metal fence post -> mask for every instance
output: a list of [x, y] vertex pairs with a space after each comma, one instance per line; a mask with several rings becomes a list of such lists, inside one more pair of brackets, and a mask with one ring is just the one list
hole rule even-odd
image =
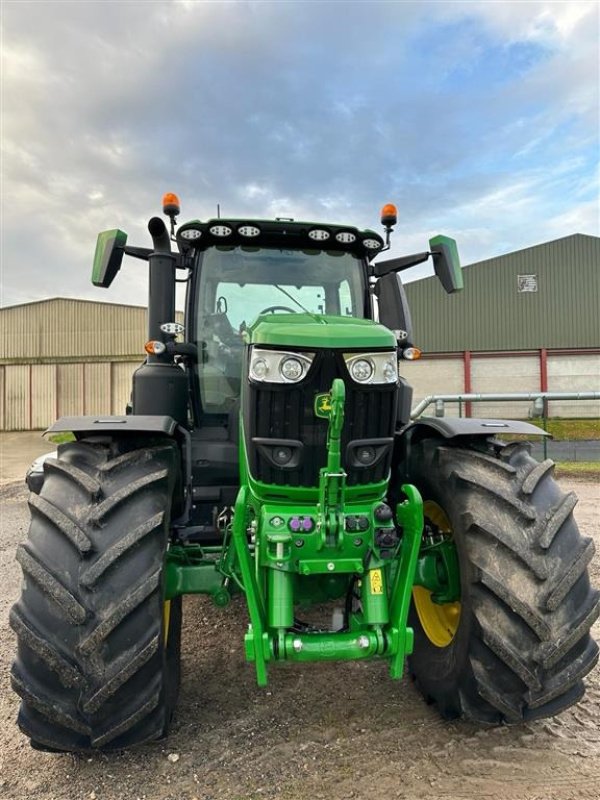
[[[543, 414], [542, 418], [543, 426], [544, 431], [547, 432], [547, 415], [548, 405], [547, 401], [544, 401], [543, 406]], [[547, 436], [543, 436], [543, 452], [544, 460], [548, 459], [547, 458]]]

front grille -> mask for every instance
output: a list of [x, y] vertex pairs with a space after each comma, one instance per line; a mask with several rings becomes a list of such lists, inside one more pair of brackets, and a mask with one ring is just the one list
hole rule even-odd
[[[395, 385], [383, 385], [359, 386], [348, 377], [342, 354], [337, 351], [322, 351], [317, 354], [306, 379], [299, 385], [250, 383], [245, 407], [246, 443], [251, 473], [256, 480], [271, 484], [304, 487], [318, 486], [319, 471], [326, 463], [326, 442], [328, 422], [314, 415], [315, 395], [330, 390], [334, 378], [340, 377], [344, 380], [346, 388], [345, 419], [342, 437], [342, 463], [348, 475], [348, 485], [362, 485], [387, 479], [391, 460], [391, 447], [387, 448], [385, 454], [371, 467], [354, 468], [345, 454], [349, 442], [393, 437], [395, 424], [397, 389]], [[255, 439], [302, 442], [301, 458], [294, 468], [283, 469], [275, 466]]]

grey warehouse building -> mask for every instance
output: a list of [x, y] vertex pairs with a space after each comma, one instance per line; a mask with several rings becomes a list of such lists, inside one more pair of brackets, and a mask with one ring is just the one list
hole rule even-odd
[[132, 372], [145, 358], [144, 345], [146, 338], [146, 308], [73, 299], [54, 298], [0, 309], [0, 430], [26, 430], [43, 429], [59, 416], [91, 414], [123, 414], [130, 394]]

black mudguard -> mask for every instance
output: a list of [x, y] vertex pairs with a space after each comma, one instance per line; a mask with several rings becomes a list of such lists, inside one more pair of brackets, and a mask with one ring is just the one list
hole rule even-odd
[[455, 418], [422, 417], [395, 432], [394, 451], [392, 463], [392, 474], [402, 475], [404, 479], [409, 479], [410, 474], [411, 446], [424, 438], [435, 437], [446, 439], [472, 439], [478, 437], [482, 439], [492, 437], [498, 434], [505, 434], [531, 437], [536, 436], [548, 436], [548, 433], [530, 423], [516, 420], [483, 419], [473, 418]]
[[421, 417], [398, 432], [397, 437], [413, 439], [423, 433], [430, 436], [433, 432], [446, 438], [453, 438], [459, 436], [488, 436], [496, 434], [509, 434], [533, 436], [548, 436], [548, 433], [530, 423], [516, 420], [483, 419], [473, 418]]
[[138, 437], [145, 434], [151, 439], [162, 436], [167, 436], [177, 440], [182, 460], [181, 466], [182, 484], [178, 484], [173, 496], [173, 515], [177, 522], [182, 524], [187, 521], [191, 507], [192, 489], [192, 460], [190, 432], [170, 416], [129, 414], [120, 416], [94, 416], [62, 417], [47, 429], [43, 434], [72, 432], [77, 440], [100, 434], [115, 436], [134, 434]]
[[138, 433], [159, 434], [174, 436], [178, 424], [171, 416], [133, 415], [119, 416], [92, 416], [62, 417], [46, 430], [44, 434], [53, 433], [72, 432], [79, 439], [83, 434], [87, 435], [99, 433], [128, 433], [133, 432]]

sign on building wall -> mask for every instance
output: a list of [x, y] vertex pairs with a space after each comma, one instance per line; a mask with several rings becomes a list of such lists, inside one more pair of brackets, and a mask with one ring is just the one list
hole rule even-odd
[[537, 274], [526, 274], [524, 275], [517, 275], [518, 289], [518, 293], [531, 292], [538, 292]]

